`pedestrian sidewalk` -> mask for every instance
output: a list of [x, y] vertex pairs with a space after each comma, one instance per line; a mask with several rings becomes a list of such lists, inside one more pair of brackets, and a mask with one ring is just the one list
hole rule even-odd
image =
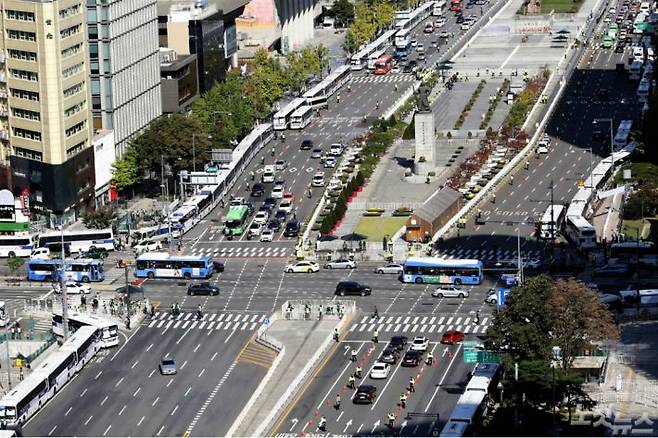
[[353, 314], [347, 314], [342, 320], [330, 319], [312, 321], [304, 320], [275, 320], [266, 332], [267, 337], [280, 345], [280, 350], [269, 371], [227, 434], [227, 436], [265, 436], [317, 367], [320, 359], [330, 352], [337, 345], [331, 336], [337, 327], [341, 332], [347, 329], [352, 319]]

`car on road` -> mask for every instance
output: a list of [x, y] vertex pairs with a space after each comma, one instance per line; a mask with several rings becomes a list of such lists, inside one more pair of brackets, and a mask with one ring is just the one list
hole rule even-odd
[[284, 232], [284, 236], [287, 237], [297, 237], [300, 231], [300, 226], [299, 222], [295, 219], [290, 219], [286, 224]]
[[389, 342], [388, 346], [397, 349], [395, 350], [401, 351], [405, 349], [408, 342], [408, 338], [405, 336], [393, 336]]
[[262, 231], [260, 237], [260, 241], [263, 242], [272, 242], [274, 237], [274, 232], [272, 229], [268, 228]]
[[612, 277], [623, 276], [627, 275], [630, 271], [629, 265], [619, 265], [609, 264], [602, 267], [594, 269], [592, 276], [599, 277]]
[[255, 183], [257, 184], [254, 184], [251, 190], [251, 197], [262, 197], [265, 192], [264, 186], [260, 183]]
[[317, 172], [313, 177], [312, 182], [312, 186], [315, 187], [323, 187], [325, 184], [325, 176], [324, 172]]
[[286, 199], [282, 201], [281, 202], [279, 206], [279, 210], [281, 210], [289, 214], [292, 212], [293, 206], [293, 205], [291, 201], [292, 200]]
[[426, 60], [426, 56], [424, 52], [422, 52], [418, 54], [417, 59], [419, 61], [424, 61]]
[[281, 223], [279, 220], [275, 219], [272, 219], [268, 222], [267, 227], [267, 228], [275, 232], [276, 232], [280, 231], [281, 227]]
[[420, 351], [424, 352], [427, 351], [429, 344], [429, 339], [423, 336], [416, 336], [413, 340], [410, 347], [411, 350]]
[[324, 266], [325, 269], [356, 269], [356, 262], [352, 260], [345, 258], [340, 258], [336, 260], [328, 262]]
[[403, 357], [401, 364], [401, 366], [410, 367], [414, 367], [418, 366], [421, 360], [421, 352], [414, 350], [408, 350]]
[[464, 298], [469, 296], [469, 291], [455, 286], [441, 286], [431, 293], [433, 297], [442, 298], [446, 297], [447, 298]]
[[323, 153], [322, 149], [318, 148], [316, 148], [312, 150], [311, 154], [311, 158], [317, 159], [321, 158]]
[[464, 340], [464, 333], [460, 331], [454, 330], [449, 330], [445, 332], [444, 332], [441, 339], [441, 343], [443, 344], [447, 344], [451, 345], [456, 343], [461, 342]]
[[280, 222], [281, 222], [285, 221], [287, 217], [287, 213], [285, 210], [281, 209], [279, 209], [275, 214], [274, 219]]
[[253, 221], [258, 224], [262, 225], [266, 224], [269, 218], [269, 214], [265, 211], [258, 211], [254, 217]]
[[411, 45], [411, 47], [416, 47], [418, 44], [418, 42], [416, 38], [412, 38], [410, 43]]
[[302, 141], [300, 146], [300, 150], [309, 150], [313, 148], [313, 141], [309, 139], [306, 139]]
[[380, 362], [386, 363], [389, 364], [396, 364], [399, 357], [399, 354], [397, 349], [393, 347], [386, 347], [381, 354], [378, 360]]
[[547, 154], [549, 151], [547, 146], [543, 144], [538, 144], [536, 151], [537, 154]]
[[[273, 209], [276, 204], [276, 202], [272, 203], [269, 203], [263, 202], [259, 208], [259, 211], [263, 211], [269, 214], [271, 213]], [[267, 198], [270, 199], [274, 199], [272, 198]]]
[[337, 165], [337, 161], [335, 157], [329, 157], [324, 161], [323, 166], [326, 168], [333, 168]]
[[443, 31], [439, 34], [440, 38], [447, 38], [449, 37], [449, 33], [447, 31]]
[[81, 252], [79, 258], [104, 259], [109, 255], [108, 251], [104, 248], [90, 248], [89, 250], [85, 252]]
[[254, 223], [253, 221], [248, 230], [248, 236], [251, 237], [259, 237], [263, 229], [263, 225], [255, 222]]
[[493, 305], [496, 305], [498, 301], [498, 295], [495, 289], [492, 288], [487, 294], [486, 298], [484, 300], [485, 303]]
[[442, 18], [437, 19], [435, 22], [435, 26], [438, 28], [445, 26], [446, 22], [446, 19], [442, 17]]
[[219, 273], [224, 272], [225, 268], [225, 266], [223, 262], [217, 261], [213, 261], [213, 271]]
[[162, 242], [154, 240], [143, 240], [132, 248], [139, 254], [144, 252], [157, 251], [162, 249]]
[[425, 51], [425, 49], [424, 44], [420, 43], [418, 43], [418, 45], [416, 47], [416, 51], [419, 53], [424, 53]]
[[403, 265], [394, 263], [390, 263], [376, 268], [374, 272], [378, 274], [398, 274], [398, 275], [403, 273]]
[[470, 29], [470, 28], [472, 24], [470, 21], [463, 21], [465, 22], [461, 23], [460, 28], [462, 30], [466, 30]]
[[376, 397], [377, 388], [371, 385], [360, 385], [357, 389], [355, 394], [352, 400], [354, 404], [359, 404], [363, 403], [367, 404], [369, 403], [373, 403]]
[[282, 185], [278, 185], [272, 188], [271, 197], [275, 199], [282, 199], [284, 191], [284, 187]]
[[174, 357], [171, 355], [164, 355], [160, 361], [159, 368], [161, 375], [172, 375], [177, 374], [177, 370]]
[[310, 273], [319, 272], [320, 268], [319, 264], [313, 261], [299, 261], [294, 263], [288, 264], [285, 269], [285, 272], [290, 273]]
[[[87, 284], [82, 283], [73, 281], [67, 281], [66, 286], [67, 294], [87, 294], [91, 293], [91, 286]], [[61, 293], [61, 286], [59, 283], [54, 286], [55, 293]]]
[[329, 155], [336, 156], [340, 156], [343, 152], [343, 145], [340, 143], [333, 143], [335, 144], [331, 144], [330, 148]]
[[340, 281], [337, 285], [335, 290], [335, 294], [340, 296], [349, 295], [358, 295], [362, 296], [371, 295], [372, 289], [367, 285], [363, 284], [356, 281]]
[[206, 295], [215, 296], [219, 295], [219, 288], [210, 284], [209, 282], [203, 282], [201, 283], [193, 284], [189, 285], [187, 291], [187, 295], [193, 296], [198, 295]]
[[433, 48], [437, 48], [438, 46], [438, 41], [436, 40], [432, 40], [430, 43], [430, 47]]
[[281, 171], [285, 170], [288, 166], [288, 165], [287, 161], [283, 160], [279, 160], [275, 161], [275, 170], [277, 171]]
[[379, 362], [375, 362], [370, 372], [370, 379], [385, 379], [388, 377], [390, 370], [390, 365], [387, 363]]

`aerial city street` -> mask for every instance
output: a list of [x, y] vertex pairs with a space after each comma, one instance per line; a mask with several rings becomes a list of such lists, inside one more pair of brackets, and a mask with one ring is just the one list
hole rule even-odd
[[658, 97], [653, 76], [658, 8], [656, 0], [325, 0], [321, 2], [237, 1], [100, 2], [1, 0], [3, 37], [0, 58], [0, 328], [0, 436], [174, 437], [209, 436], [658, 436], [658, 193]]

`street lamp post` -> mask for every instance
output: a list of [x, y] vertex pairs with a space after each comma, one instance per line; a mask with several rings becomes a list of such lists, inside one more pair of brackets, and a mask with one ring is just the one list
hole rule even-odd
[[68, 313], [67, 292], [65, 274], [66, 267], [65, 266], [65, 259], [64, 226], [62, 225], [60, 229], [61, 231], [61, 275], [60, 280], [62, 295], [62, 315], [63, 329], [64, 341], [68, 340]]

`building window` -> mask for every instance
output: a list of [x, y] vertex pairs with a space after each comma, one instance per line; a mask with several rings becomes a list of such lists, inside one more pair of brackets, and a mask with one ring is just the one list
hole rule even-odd
[[66, 128], [65, 134], [67, 138], [72, 136], [76, 134], [84, 129], [86, 125], [86, 120], [81, 122], [80, 122], [67, 129]]
[[64, 90], [63, 94], [65, 98], [71, 97], [80, 92], [83, 90], [83, 82], [76, 84]]
[[76, 4], [69, 7], [60, 10], [59, 13], [60, 18], [63, 19], [67, 18], [71, 16], [79, 13], [81, 6], [81, 4]]
[[69, 117], [81, 111], [86, 108], [86, 101], [82, 101], [82, 102], [76, 104], [65, 110], [65, 117]]
[[80, 72], [83, 70], [83, 65], [85, 65], [81, 62], [82, 63], [75, 64], [62, 70], [62, 77], [67, 78]]
[[36, 53], [32, 52], [25, 51], [12, 49], [9, 49], [9, 54], [10, 58], [25, 61], [29, 61], [36, 62], [37, 58], [37, 57]]
[[9, 39], [21, 40], [28, 41], [36, 41], [36, 34], [33, 32], [27, 32], [9, 29], [7, 32], [7, 35]]
[[67, 58], [82, 51], [82, 43], [79, 43], [72, 46], [61, 51], [62, 58]]
[[68, 149], [67, 150], [66, 155], [67, 153], [67, 159], [72, 157], [80, 152], [85, 149], [86, 143], [86, 141], [83, 141]]
[[65, 29], [64, 29], [60, 31], [60, 38], [63, 39], [67, 38], [80, 32], [81, 25], [78, 24]]
[[38, 112], [12, 107], [11, 110], [14, 117], [35, 121], [40, 121], [40, 113]]
[[13, 136], [18, 137], [30, 140], [37, 141], [41, 141], [41, 134], [40, 132], [28, 130], [20, 128], [12, 128], [13, 130]]
[[20, 99], [35, 101], [39, 101], [39, 93], [20, 89], [10, 88], [11, 93], [12, 97]]
[[32, 12], [22, 11], [10, 10], [6, 10], [6, 13], [7, 19], [14, 20], [34, 22], [35, 20], [35, 14]]
[[35, 72], [28, 71], [24, 70], [14, 69], [9, 69], [10, 76], [17, 79], [27, 80], [29, 81], [38, 82], [38, 74]]
[[[33, 151], [30, 150], [17, 147], [14, 147], [14, 155], [20, 157], [29, 159], [37, 161], [42, 161], [42, 153]], [[25, 176], [27, 175], [22, 175]]]

